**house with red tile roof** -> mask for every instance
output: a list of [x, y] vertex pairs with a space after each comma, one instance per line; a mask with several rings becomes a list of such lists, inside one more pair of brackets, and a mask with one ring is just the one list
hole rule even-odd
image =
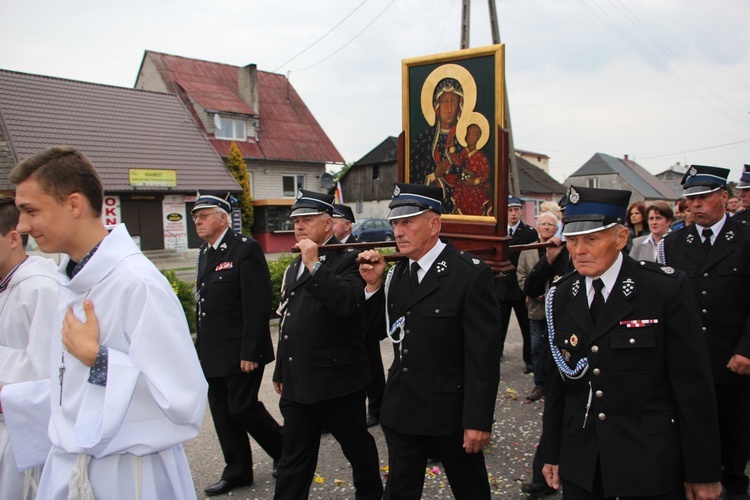
[[248, 166], [254, 209], [253, 235], [267, 252], [288, 251], [295, 242], [289, 212], [299, 188], [323, 192], [321, 181], [327, 163], [344, 163], [343, 158], [288, 80], [284, 75], [261, 71], [253, 64], [242, 67], [155, 52], [146, 50], [135, 84], [135, 88], [175, 94], [182, 100], [199, 129], [220, 156], [226, 160], [230, 144], [236, 141]]
[[104, 222], [109, 225], [125, 223], [131, 235], [143, 250], [171, 249], [181, 251], [201, 245], [190, 215], [196, 192], [210, 179], [212, 188], [240, 193], [241, 189], [205, 136], [190, 118], [184, 104], [174, 95], [9, 71], [0, 70], [0, 192], [12, 195], [14, 187], [8, 182], [8, 174], [16, 163], [47, 147], [65, 144], [79, 149], [91, 159], [102, 179], [105, 192]]

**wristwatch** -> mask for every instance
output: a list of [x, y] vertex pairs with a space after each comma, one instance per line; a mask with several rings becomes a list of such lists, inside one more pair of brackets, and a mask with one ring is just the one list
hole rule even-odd
[[310, 271], [310, 275], [313, 276], [318, 270], [321, 266], [321, 264], [320, 262], [316, 262], [313, 266], [312, 270]]

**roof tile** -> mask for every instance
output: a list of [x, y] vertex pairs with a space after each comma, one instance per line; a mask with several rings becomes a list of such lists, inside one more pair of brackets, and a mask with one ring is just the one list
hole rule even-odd
[[[11, 142], [16, 162], [52, 145], [68, 144], [83, 151], [96, 165], [108, 192], [134, 191], [129, 183], [128, 168], [172, 169], [177, 171], [178, 186], [172, 191], [176, 193], [191, 193], [204, 186], [208, 178], [214, 188], [236, 191], [240, 189], [229, 171], [190, 117], [182, 102], [173, 95], [0, 70], [0, 115], [5, 132]], [[6, 179], [12, 165], [1, 165], [0, 170], [0, 189], [13, 189]], [[139, 188], [138, 191], [164, 191], [164, 188]]]

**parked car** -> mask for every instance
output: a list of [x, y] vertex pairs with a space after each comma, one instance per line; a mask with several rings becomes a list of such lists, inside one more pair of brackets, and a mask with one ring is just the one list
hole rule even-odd
[[356, 223], [353, 227], [352, 231], [352, 235], [363, 242], [391, 241], [394, 239], [392, 226], [387, 219], [365, 219]]

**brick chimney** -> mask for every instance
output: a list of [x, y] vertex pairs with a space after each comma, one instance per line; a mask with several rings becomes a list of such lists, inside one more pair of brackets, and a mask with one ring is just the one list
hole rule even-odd
[[624, 160], [628, 160], [628, 154], [624, 154]]
[[238, 93], [240, 98], [252, 109], [254, 114], [257, 116], [259, 115], [258, 92], [258, 81], [257, 68], [256, 64], [250, 64], [246, 66], [238, 68]]

